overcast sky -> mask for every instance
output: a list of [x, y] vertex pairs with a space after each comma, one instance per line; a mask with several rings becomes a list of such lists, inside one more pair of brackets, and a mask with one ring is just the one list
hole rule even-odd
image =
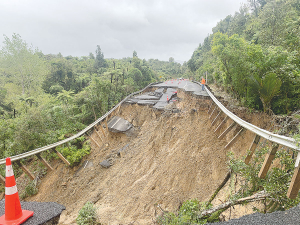
[[185, 61], [189, 60], [193, 52], [217, 23], [228, 15], [233, 15], [246, 0], [0, 0], [0, 45], [3, 46], [3, 35], [10, 37], [14, 33], [20, 34], [23, 40], [32, 45], [39, 48], [44, 54], [56, 54], [60, 52], [65, 56], [87, 56], [91, 52], [95, 53], [96, 45], [100, 46], [106, 58], [115, 58], [132, 57], [132, 52], [136, 50], [139, 58], [146, 59], [154, 58], [161, 60], [168, 60], [171, 56], [177, 61]]

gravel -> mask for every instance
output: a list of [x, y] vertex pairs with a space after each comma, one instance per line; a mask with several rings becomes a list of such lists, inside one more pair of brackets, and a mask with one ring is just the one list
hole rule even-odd
[[[29, 210], [34, 212], [33, 216], [31, 217], [25, 222], [21, 225], [38, 225], [43, 224], [60, 215], [65, 208], [65, 206], [59, 204], [54, 202], [21, 202], [21, 206], [23, 210]], [[0, 216], [4, 215], [5, 211], [5, 203], [4, 199], [0, 201]]]
[[300, 223], [300, 205], [297, 206], [292, 208], [286, 211], [279, 211], [271, 213], [265, 214], [260, 213], [256, 213], [244, 216], [238, 219], [234, 219], [224, 222], [215, 223], [213, 224], [220, 225], [220, 224], [227, 225], [292, 225], [296, 224], [299, 225]]

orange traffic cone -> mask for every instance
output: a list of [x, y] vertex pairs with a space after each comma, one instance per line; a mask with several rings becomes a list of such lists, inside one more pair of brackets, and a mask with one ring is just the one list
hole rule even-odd
[[6, 158], [6, 172], [5, 193], [5, 213], [4, 215], [0, 217], [0, 225], [18, 225], [24, 223], [29, 217], [33, 216], [34, 211], [22, 210], [17, 189], [14, 175], [10, 158]]
[[167, 101], [169, 101], [168, 95], [167, 97]]

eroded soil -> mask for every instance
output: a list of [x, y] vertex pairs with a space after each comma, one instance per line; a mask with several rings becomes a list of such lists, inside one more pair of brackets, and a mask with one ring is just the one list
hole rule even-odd
[[[102, 135], [103, 143], [95, 132], [91, 135], [101, 145], [100, 149], [92, 142], [92, 153], [84, 159], [92, 162], [93, 166], [84, 168], [84, 163], [74, 168], [67, 167], [59, 160], [51, 162], [55, 170], [49, 173], [43, 178], [37, 195], [26, 199], [28, 201], [54, 201], [66, 206], [66, 210], [61, 214], [60, 224], [74, 224], [79, 211], [88, 200], [94, 202], [98, 210], [99, 221], [103, 224], [153, 224], [157, 215], [162, 212], [156, 205], [167, 211], [176, 211], [185, 200], [196, 198], [200, 201], [208, 200], [218, 186], [223, 180], [228, 170], [226, 163], [228, 151], [232, 151], [239, 157], [245, 155], [255, 135], [247, 131], [242, 136], [230, 149], [224, 151], [224, 147], [237, 131], [238, 127], [229, 133], [224, 139], [220, 140], [216, 137], [227, 127], [222, 128], [219, 133], [213, 133], [220, 120], [212, 129], [211, 122], [207, 113], [211, 100], [200, 99], [179, 90], [178, 94], [179, 100], [170, 107], [179, 110], [155, 111], [151, 107], [125, 104], [121, 107], [118, 115], [135, 125], [132, 130], [126, 134], [118, 134], [105, 131], [107, 138]], [[246, 109], [235, 108], [235, 113], [245, 120], [267, 130], [270, 125], [268, 116], [260, 113], [249, 113]], [[99, 163], [108, 158], [113, 166], [104, 169]], [[216, 201], [224, 201], [226, 197], [226, 189], [221, 197], [217, 197]], [[250, 210], [243, 208], [243, 215], [252, 212]], [[233, 121], [228, 120], [227, 126]], [[124, 146], [124, 150], [118, 153]]]

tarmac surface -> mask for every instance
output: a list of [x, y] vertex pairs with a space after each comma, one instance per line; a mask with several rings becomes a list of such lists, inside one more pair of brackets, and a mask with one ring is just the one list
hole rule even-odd
[[264, 214], [260, 213], [256, 213], [248, 215], [246, 215], [238, 219], [234, 219], [224, 222], [214, 223], [212, 224], [221, 225], [295, 225], [299, 225], [300, 223], [300, 205], [297, 206], [285, 211], [277, 211], [272, 213]]
[[154, 85], [153, 86], [153, 87], [168, 88], [168, 87], [173, 88], [177, 88], [182, 89], [187, 92], [193, 92], [193, 94], [201, 96], [209, 96], [205, 90], [203, 92], [201, 85], [198, 84], [190, 81], [186, 79], [174, 79], [176, 80], [171, 80]]
[[196, 95], [198, 96], [209, 97], [209, 96], [205, 90], [203, 92], [201, 85], [198, 84], [187, 80], [185, 79], [176, 79], [167, 81], [151, 86], [159, 88], [157, 89], [153, 92], [144, 93], [144, 94], [136, 96], [126, 101], [127, 103], [145, 105], [152, 105], [154, 109], [163, 110], [168, 104], [172, 104], [176, 99], [175, 99], [177, 95], [177, 89], [182, 89], [187, 92], [191, 92]]
[[[29, 218], [26, 222], [22, 223], [22, 225], [38, 225], [43, 224], [47, 222], [60, 215], [65, 208], [64, 206], [54, 202], [21, 202], [22, 211], [23, 210], [29, 210], [34, 212], [33, 216]], [[5, 203], [4, 199], [0, 201], [0, 216], [4, 215], [5, 211]]]
[[117, 116], [114, 116], [108, 123], [108, 129], [112, 132], [118, 133], [119, 132], [125, 132], [131, 128], [132, 126], [133, 125], [126, 120]]

